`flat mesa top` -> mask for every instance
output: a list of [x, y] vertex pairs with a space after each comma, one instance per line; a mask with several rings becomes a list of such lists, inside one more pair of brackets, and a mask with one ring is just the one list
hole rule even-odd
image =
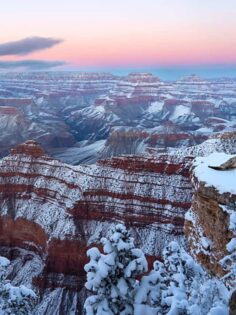
[[199, 182], [204, 182], [207, 187], [214, 187], [221, 193], [230, 193], [236, 195], [236, 168], [232, 168], [228, 169], [220, 170], [209, 168], [211, 167], [215, 167], [217, 168], [231, 159], [235, 157], [235, 155], [230, 155], [223, 153], [213, 153], [206, 157], [197, 157], [194, 161], [194, 174], [196, 178], [197, 178]]

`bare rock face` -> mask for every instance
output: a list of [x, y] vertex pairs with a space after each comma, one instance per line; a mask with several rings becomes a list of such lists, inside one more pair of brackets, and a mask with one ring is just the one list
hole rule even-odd
[[19, 145], [11, 150], [12, 155], [17, 155], [21, 154], [30, 156], [33, 158], [37, 158], [41, 157], [45, 155], [44, 150], [38, 145], [36, 141], [32, 140], [29, 140], [24, 143]]
[[5, 151], [5, 149], [13, 145], [13, 146], [20, 142], [22, 142], [24, 137], [24, 130], [30, 127], [30, 123], [28, 120], [20, 110], [14, 107], [10, 106], [0, 106], [0, 144], [1, 142], [0, 153]]
[[92, 244], [97, 242], [102, 235], [107, 235], [112, 225], [116, 222], [124, 221], [131, 230], [136, 242], [146, 252], [150, 263], [157, 257], [165, 244], [174, 238], [183, 243], [183, 233], [184, 215], [191, 205], [192, 188], [189, 178], [189, 168], [193, 159], [164, 155], [153, 157], [138, 157], [126, 156], [109, 160], [102, 160], [98, 164], [87, 166], [71, 166], [60, 162], [47, 156], [38, 144], [33, 141], [28, 141], [14, 148], [9, 156], [0, 161], [0, 252], [13, 260], [14, 268], [9, 271], [9, 276], [17, 283], [33, 284], [34, 288], [39, 290], [42, 301], [35, 310], [35, 314], [81, 314], [82, 304], [84, 297], [84, 285], [85, 275], [83, 267], [87, 260], [86, 251]]
[[204, 266], [210, 270], [213, 274], [222, 276], [225, 273], [220, 262], [228, 253], [226, 247], [233, 237], [233, 233], [229, 228], [230, 214], [234, 213], [236, 208], [236, 192], [235, 188], [236, 176], [236, 169], [231, 169], [221, 170], [209, 168], [209, 164], [218, 165], [224, 164], [235, 157], [221, 153], [216, 153], [204, 158], [197, 158], [195, 161], [192, 174], [192, 180], [194, 188], [194, 195], [193, 204], [191, 210], [186, 214], [185, 231], [187, 237], [190, 250], [194, 257]]

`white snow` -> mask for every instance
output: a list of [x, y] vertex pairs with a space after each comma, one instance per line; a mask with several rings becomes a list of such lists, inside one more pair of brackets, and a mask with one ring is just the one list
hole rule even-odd
[[229, 314], [228, 309], [225, 305], [223, 305], [219, 306], [213, 307], [207, 315], [227, 315]]
[[206, 237], [202, 236], [199, 241], [200, 241], [201, 245], [202, 243], [203, 248], [207, 250], [208, 249], [209, 249], [212, 244], [212, 241], [210, 240]]
[[183, 105], [179, 105], [177, 106], [176, 106], [174, 111], [172, 115], [171, 114], [170, 119], [176, 119], [180, 117], [181, 116], [190, 114], [191, 110], [190, 107]]
[[231, 253], [236, 250], [236, 238], [232, 238], [230, 242], [228, 243], [226, 247], [227, 247], [227, 250]]
[[90, 258], [90, 262], [84, 266], [87, 273], [87, 281], [85, 285], [88, 290], [92, 291], [97, 295], [89, 296], [85, 302], [86, 315], [97, 314], [103, 315], [120, 314], [131, 314], [132, 305], [134, 301], [134, 297], [136, 286], [136, 277], [146, 271], [147, 271], [147, 261], [142, 251], [134, 247], [133, 240], [129, 233], [123, 225], [119, 224], [112, 231], [110, 238], [102, 238], [101, 241], [103, 244], [103, 254], [96, 248], [88, 249], [87, 254]]
[[231, 240], [227, 243], [226, 248], [229, 253], [224, 257], [220, 261], [221, 264], [226, 273], [223, 279], [227, 285], [232, 291], [235, 290], [236, 286], [236, 280], [235, 282], [236, 276], [235, 278], [236, 272], [236, 263], [235, 259], [236, 247], [236, 217], [235, 208], [230, 208], [226, 206], [222, 205], [221, 206], [222, 210], [226, 212], [228, 214], [229, 218], [229, 230], [231, 230], [233, 234], [233, 236]]
[[95, 111], [99, 112], [100, 113], [105, 113], [105, 109], [104, 106], [100, 105], [98, 106], [94, 106]]
[[194, 170], [194, 174], [197, 178], [199, 182], [204, 182], [207, 187], [214, 187], [221, 193], [227, 193], [236, 194], [236, 169], [226, 170], [222, 171], [216, 170], [209, 168], [209, 166], [218, 166], [235, 156], [231, 155], [228, 155], [224, 153], [213, 153], [206, 157], [199, 157], [195, 159], [194, 164], [195, 168]]
[[156, 113], [162, 110], [163, 108], [164, 103], [159, 101], [158, 101], [151, 103], [151, 104], [148, 108], [147, 112], [150, 113]]
[[0, 256], [0, 267], [7, 267], [10, 263], [10, 262], [7, 258]]
[[234, 212], [230, 214], [230, 220], [229, 229], [235, 233], [236, 231], [236, 213]]
[[204, 127], [197, 129], [196, 133], [197, 132], [198, 133], [202, 133], [207, 134], [208, 133], [212, 133], [212, 129], [211, 128]]
[[94, 163], [99, 156], [100, 152], [104, 148], [106, 140], [99, 140], [93, 143], [78, 147], [62, 148], [58, 150], [53, 152], [56, 157], [62, 161], [69, 164], [76, 165], [83, 163], [89, 164]]

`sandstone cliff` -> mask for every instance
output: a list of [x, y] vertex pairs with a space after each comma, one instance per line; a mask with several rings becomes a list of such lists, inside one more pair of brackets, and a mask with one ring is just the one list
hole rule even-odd
[[194, 163], [192, 175], [192, 180], [194, 188], [194, 196], [192, 208], [186, 215], [185, 232], [188, 239], [189, 248], [194, 257], [212, 273], [219, 276], [223, 276], [226, 272], [222, 265], [222, 259], [229, 254], [228, 249], [228, 245], [234, 236], [231, 226], [232, 217], [236, 212], [236, 168], [232, 168], [228, 170], [217, 170], [208, 167], [210, 166], [217, 167], [234, 156], [221, 153], [216, 153], [204, 158], [197, 158]]
[[89, 246], [108, 233], [112, 224], [117, 221], [125, 222], [130, 228], [137, 244], [142, 247], [151, 263], [159, 254], [164, 245], [172, 239], [177, 239], [183, 243], [183, 233], [184, 215], [191, 205], [192, 190], [189, 178], [189, 168], [193, 159], [167, 155], [140, 157], [129, 156], [100, 161], [98, 164], [87, 166], [71, 166], [60, 162], [46, 155], [40, 146], [33, 141], [29, 141], [14, 148], [9, 156], [0, 161], [0, 238], [1, 254], [7, 255], [13, 261], [12, 266], [9, 270], [9, 275], [16, 284], [20, 283], [31, 284], [40, 292], [41, 301], [34, 314], [76, 314], [81, 311], [84, 298], [84, 272], [83, 267], [86, 261], [86, 251]]

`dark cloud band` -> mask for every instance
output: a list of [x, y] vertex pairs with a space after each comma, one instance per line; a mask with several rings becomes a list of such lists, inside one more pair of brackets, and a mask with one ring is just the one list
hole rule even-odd
[[22, 61], [0, 61], [0, 70], [12, 70], [16, 69], [31, 70], [44, 70], [61, 66], [65, 65], [66, 63], [62, 61], [54, 61], [34, 60], [24, 60]]
[[15, 55], [26, 55], [32, 53], [32, 52], [50, 48], [64, 41], [60, 39], [51, 38], [37, 37], [29, 37], [31, 38], [26, 38], [21, 40], [0, 44], [0, 56]]

